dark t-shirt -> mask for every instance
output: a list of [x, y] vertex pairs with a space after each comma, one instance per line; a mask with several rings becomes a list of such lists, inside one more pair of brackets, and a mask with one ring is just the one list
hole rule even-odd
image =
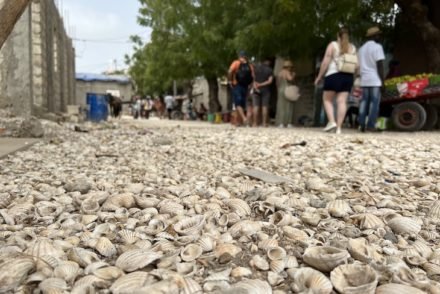
[[[255, 68], [255, 81], [258, 83], [262, 83], [267, 81], [273, 74], [272, 69], [268, 66], [264, 64], [258, 64]], [[266, 86], [262, 87], [261, 86], [260, 91], [270, 91], [271, 86], [269, 85]]]

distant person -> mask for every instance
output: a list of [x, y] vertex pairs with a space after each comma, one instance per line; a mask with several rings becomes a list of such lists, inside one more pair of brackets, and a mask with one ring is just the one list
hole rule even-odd
[[286, 127], [291, 128], [292, 126], [293, 119], [294, 103], [286, 98], [284, 93], [287, 86], [294, 84], [296, 75], [294, 71], [293, 64], [289, 59], [284, 62], [282, 70], [278, 73], [277, 78], [278, 95], [277, 100], [276, 123], [280, 129]]
[[170, 95], [166, 95], [164, 99], [165, 100], [165, 104], [167, 111], [168, 115], [168, 119], [170, 120], [172, 119], [171, 115], [173, 110], [174, 104], [174, 97]]
[[[376, 123], [379, 112], [379, 108], [381, 97], [381, 90], [384, 80], [384, 65], [385, 56], [383, 48], [381, 44], [381, 30], [377, 27], [373, 27], [367, 30], [366, 36], [368, 40], [359, 50], [360, 70], [362, 93], [362, 98], [359, 109], [359, 123], [362, 132], [369, 131], [376, 131]], [[367, 121], [367, 115], [368, 117], [368, 124]]]
[[233, 62], [230, 66], [228, 74], [228, 82], [231, 88], [232, 92], [233, 101], [239, 115], [243, 123], [246, 125], [248, 122], [244, 112], [245, 112], [246, 108], [246, 100], [249, 93], [250, 87], [254, 80], [255, 76], [254, 71], [254, 67], [250, 63], [248, 59], [247, 55], [243, 50], [239, 54], [239, 58]]
[[151, 98], [152, 97], [147, 97], [147, 99], [145, 105], [145, 118], [148, 119], [150, 118], [150, 114], [153, 108], [153, 102]]
[[392, 60], [389, 64], [389, 68], [388, 73], [386, 77], [387, 80], [390, 79], [397, 77], [400, 77], [402, 74], [400, 70], [400, 62], [396, 60]]
[[267, 59], [255, 66], [255, 81], [252, 93], [253, 105], [253, 127], [258, 127], [258, 122], [259, 112], [261, 108], [262, 114], [262, 125], [267, 128], [268, 124], [268, 112], [269, 104], [271, 96], [271, 85], [273, 82], [273, 72], [271, 67], [271, 61]]
[[[325, 76], [324, 83], [323, 101], [326, 114], [328, 119], [328, 123], [324, 130], [325, 132], [329, 132], [335, 129], [337, 134], [341, 134], [342, 125], [345, 119], [347, 108], [347, 99], [352, 89], [354, 81], [354, 73], [339, 72], [337, 62], [343, 54], [356, 54], [356, 47], [350, 43], [349, 30], [346, 28], [341, 28], [337, 35], [337, 40], [330, 43], [327, 47], [325, 55], [321, 64], [320, 70], [315, 82], [315, 86], [318, 86], [323, 77]], [[335, 108], [333, 103], [336, 96], [337, 108], [337, 121], [335, 118]]]

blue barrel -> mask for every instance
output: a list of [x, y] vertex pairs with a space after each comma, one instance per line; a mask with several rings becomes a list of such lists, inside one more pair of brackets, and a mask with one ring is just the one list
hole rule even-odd
[[105, 94], [87, 93], [87, 104], [88, 106], [87, 119], [94, 122], [99, 122], [105, 120], [107, 120], [109, 112], [108, 110], [108, 106], [107, 95]]

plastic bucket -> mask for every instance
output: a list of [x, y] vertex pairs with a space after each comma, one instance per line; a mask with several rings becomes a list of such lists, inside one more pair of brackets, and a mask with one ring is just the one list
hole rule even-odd
[[87, 93], [87, 100], [86, 100], [88, 108], [87, 117], [88, 120], [95, 122], [99, 122], [105, 120], [107, 120], [109, 112], [108, 110], [108, 106], [107, 95], [105, 94]]
[[210, 123], [214, 122], [215, 118], [215, 114], [208, 114], [207, 117], [208, 122], [212, 122]]
[[215, 116], [215, 123], [218, 124], [222, 123], [222, 114], [220, 113], [216, 113]]

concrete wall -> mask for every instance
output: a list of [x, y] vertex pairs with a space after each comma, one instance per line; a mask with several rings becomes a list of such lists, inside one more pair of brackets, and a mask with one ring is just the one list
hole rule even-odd
[[129, 101], [134, 94], [134, 92], [131, 84], [112, 82], [101, 82], [97, 81], [91, 82], [86, 82], [82, 80], [76, 80], [76, 99], [73, 104], [82, 106], [86, 106], [86, 94], [89, 93], [99, 93], [97, 94], [106, 93], [108, 90], [119, 91], [124, 101]]
[[75, 100], [74, 74], [75, 70], [75, 55], [71, 40], [67, 35], [61, 18], [53, 0], [33, 0], [31, 4], [16, 25], [9, 39], [4, 47], [0, 52], [0, 107], [11, 105], [16, 114], [25, 116], [34, 115], [42, 115], [48, 112], [65, 112], [67, 105]]

